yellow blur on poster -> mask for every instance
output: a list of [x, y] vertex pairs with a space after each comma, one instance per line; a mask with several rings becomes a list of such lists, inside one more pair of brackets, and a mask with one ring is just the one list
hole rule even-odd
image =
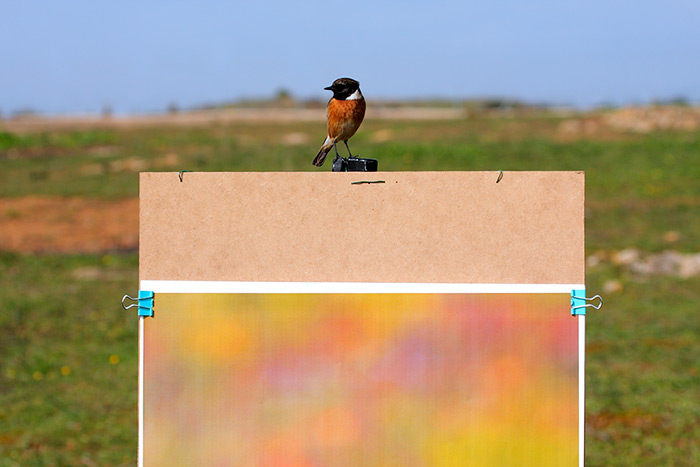
[[316, 294], [158, 294], [158, 313], [145, 322], [144, 437], [144, 465], [271, 466], [281, 467], [362, 466], [559, 466], [578, 464], [578, 321], [570, 316], [569, 295], [559, 294]]

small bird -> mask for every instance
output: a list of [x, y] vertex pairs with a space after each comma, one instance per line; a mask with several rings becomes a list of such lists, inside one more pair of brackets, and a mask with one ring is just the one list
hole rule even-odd
[[323, 89], [333, 91], [333, 96], [329, 101], [327, 107], [327, 125], [328, 135], [313, 161], [313, 165], [318, 167], [322, 166], [331, 148], [335, 148], [336, 158], [340, 157], [337, 150], [336, 143], [342, 140], [345, 144], [349, 154], [353, 156], [348, 145], [348, 141], [356, 132], [363, 120], [366, 108], [365, 100], [359, 88], [360, 83], [350, 78], [340, 78], [335, 80], [331, 86]]

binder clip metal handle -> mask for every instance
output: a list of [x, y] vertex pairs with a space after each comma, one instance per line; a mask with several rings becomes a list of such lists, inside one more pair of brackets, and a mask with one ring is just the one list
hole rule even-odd
[[[601, 308], [603, 304], [603, 299], [599, 294], [589, 298], [585, 296], [585, 291], [572, 291], [571, 300], [571, 315], [585, 315], [586, 313], [585, 308], [591, 307], [597, 310]], [[591, 301], [596, 299], [600, 302], [596, 305], [592, 303], [584, 303], [587, 301]], [[576, 296], [579, 292], [581, 296]]]
[[[151, 291], [139, 291], [138, 299], [125, 294], [121, 301], [122, 307], [126, 310], [134, 307], [138, 307], [138, 317], [154, 317], [154, 293]], [[137, 302], [126, 306], [125, 301], [128, 299], [135, 302]]]

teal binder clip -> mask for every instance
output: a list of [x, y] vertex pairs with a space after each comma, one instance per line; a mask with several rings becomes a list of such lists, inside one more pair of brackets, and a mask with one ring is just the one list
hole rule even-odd
[[[577, 290], [572, 290], [571, 295], [571, 316], [582, 315], [586, 316], [586, 308], [591, 307], [597, 310], [601, 308], [603, 303], [602, 297], [600, 295], [596, 295], [590, 298], [587, 298], [585, 289], [581, 289]], [[586, 303], [587, 301], [591, 301], [597, 299], [600, 301], [597, 305], [590, 303]]]
[[[137, 299], [126, 294], [122, 299], [122, 307], [126, 310], [134, 307], [138, 307], [138, 317], [154, 317], [154, 292], [150, 291], [140, 291]], [[136, 302], [127, 306], [125, 303], [126, 298]]]

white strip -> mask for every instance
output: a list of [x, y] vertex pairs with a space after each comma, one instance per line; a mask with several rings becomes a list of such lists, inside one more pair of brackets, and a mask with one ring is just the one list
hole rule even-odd
[[578, 315], [579, 334], [578, 338], [579, 346], [578, 377], [579, 383], [579, 466], [584, 467], [585, 447], [585, 315]]
[[145, 317], [139, 317], [139, 358], [138, 391], [138, 447], [137, 451], [138, 459], [137, 463], [138, 467], [144, 467], [144, 346], [145, 341], [144, 330]]
[[348, 100], [358, 100], [362, 98], [363, 97], [362, 94], [359, 89], [354, 92], [350, 96], [345, 99]]
[[579, 284], [480, 284], [472, 283], [468, 284], [446, 283], [397, 283], [333, 282], [250, 282], [228, 281], [180, 281], [158, 280], [141, 280], [140, 285], [140, 290], [147, 290], [156, 293], [360, 293], [364, 294], [373, 293], [565, 293], [570, 294], [573, 289], [585, 289], [585, 285]]

